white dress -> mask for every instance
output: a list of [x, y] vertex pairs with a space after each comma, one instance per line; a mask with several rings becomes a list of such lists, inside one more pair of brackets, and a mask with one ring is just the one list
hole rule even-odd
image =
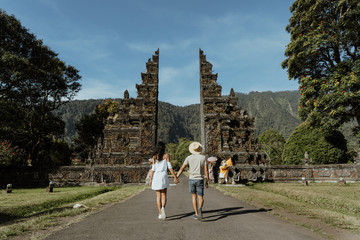
[[167, 173], [168, 166], [166, 157], [164, 160], [158, 161], [156, 160], [152, 167], [152, 169], [154, 172], [154, 174], [152, 180], [152, 184], [151, 188], [154, 190], [159, 190], [164, 189], [169, 187], [169, 181]]

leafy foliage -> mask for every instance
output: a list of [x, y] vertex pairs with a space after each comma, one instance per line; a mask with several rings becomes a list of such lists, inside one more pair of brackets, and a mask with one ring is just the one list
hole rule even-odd
[[159, 140], [168, 143], [176, 143], [183, 137], [200, 141], [200, 120], [199, 116], [200, 108], [199, 104], [190, 105], [185, 107], [175, 106], [168, 103], [159, 102], [158, 127], [158, 136]]
[[[10, 141], [15, 145], [22, 149], [31, 161], [32, 165], [47, 165], [49, 160], [49, 152], [52, 146], [52, 140], [61, 136], [64, 132], [64, 123], [60, 118], [54, 114], [54, 110], [56, 109], [67, 101], [71, 100], [80, 89], [78, 70], [71, 66], [66, 64], [58, 58], [56, 53], [46, 46], [24, 27], [21, 24], [14, 16], [10, 16], [0, 9], [0, 115], [0, 133], [1, 139]], [[27, 158], [23, 158], [23, 164], [27, 164]]]
[[276, 165], [278, 165], [282, 163], [282, 154], [285, 142], [284, 138], [280, 133], [273, 129], [270, 129], [260, 134], [259, 138], [259, 142], [262, 148], [262, 149], [271, 160], [271, 164]]
[[170, 143], [166, 145], [166, 150], [164, 151], [170, 155], [170, 159], [172, 166], [175, 171], [179, 170], [181, 166], [181, 163], [175, 159], [175, 156], [176, 150], [178, 146], [179, 145], [174, 143]]
[[170, 143], [166, 145], [166, 151], [170, 156], [172, 166], [176, 171], [179, 170], [183, 163], [185, 159], [190, 153], [188, 149], [189, 146], [192, 141], [186, 138], [180, 138], [179, 142], [177, 144], [173, 143]]
[[175, 153], [175, 159], [181, 163], [181, 166], [187, 156], [190, 155], [189, 149], [189, 145], [190, 145], [192, 141], [186, 138], [181, 138], [179, 142], [178, 146]]
[[103, 138], [104, 122], [111, 112], [116, 112], [118, 109], [118, 101], [108, 99], [103, 103], [95, 106], [95, 112], [88, 115], [84, 115], [75, 125], [76, 127], [77, 133], [74, 139], [75, 146], [75, 150], [80, 156], [82, 161], [84, 161], [88, 158], [89, 154], [93, 154], [94, 149], [100, 139]]
[[105, 119], [109, 116], [109, 114], [113, 113], [118, 111], [119, 104], [117, 101], [109, 99], [107, 99], [104, 103], [96, 105], [95, 110], [95, 112], [100, 118]]
[[75, 136], [76, 132], [76, 123], [79, 122], [84, 115], [88, 115], [94, 113], [95, 113], [95, 109], [97, 105], [103, 104], [106, 100], [104, 99], [91, 99], [87, 100], [74, 100], [65, 104], [61, 106], [56, 110], [55, 109], [54, 113], [60, 115], [65, 123], [65, 130], [64, 139], [69, 142], [71, 142], [72, 138]]
[[14, 165], [18, 165], [19, 161], [21, 163], [22, 160], [24, 156], [23, 155], [23, 151], [17, 146], [12, 146], [12, 145], [9, 141], [3, 140], [4, 141], [0, 141], [0, 165], [7, 165], [5, 166]]
[[293, 164], [298, 165], [302, 164], [304, 157], [305, 152], [307, 152], [312, 160], [312, 164], [327, 164], [348, 163], [349, 157], [347, 154], [347, 143], [342, 133], [336, 130], [325, 131], [320, 128], [311, 127], [309, 123], [304, 122], [295, 129], [292, 134], [287, 141], [284, 147], [283, 158], [283, 164]]
[[71, 165], [71, 157], [73, 153], [73, 151], [67, 142], [66, 142], [62, 140], [57, 140], [53, 142], [50, 153], [50, 157], [52, 165], [57, 166], [64, 166]]
[[286, 29], [291, 35], [291, 41], [288, 45], [285, 54], [288, 58], [282, 63], [282, 67], [287, 69], [289, 79], [294, 79], [299, 82], [301, 95], [299, 106], [299, 115], [302, 120], [308, 120], [313, 126], [320, 125], [324, 128], [333, 129], [355, 118], [358, 126], [360, 119], [360, 57], [359, 53], [360, 43], [360, 5], [358, 0], [326, 0], [322, 1], [310, 0], [296, 0], [291, 7], [292, 16]]

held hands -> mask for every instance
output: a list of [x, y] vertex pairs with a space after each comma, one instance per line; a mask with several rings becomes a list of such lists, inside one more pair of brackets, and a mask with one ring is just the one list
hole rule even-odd
[[209, 184], [209, 180], [206, 180], [205, 183], [205, 187], [208, 188]]
[[178, 177], [174, 178], [174, 183], [177, 184], [179, 183], [179, 179], [177, 178]]
[[149, 181], [149, 185], [151, 188], [152, 183], [152, 179], [150, 179]]

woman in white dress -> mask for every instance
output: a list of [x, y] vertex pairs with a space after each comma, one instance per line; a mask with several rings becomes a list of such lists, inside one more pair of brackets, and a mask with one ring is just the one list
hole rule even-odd
[[167, 168], [174, 177], [174, 182], [178, 184], [178, 179], [171, 165], [170, 158], [169, 154], [165, 153], [165, 145], [163, 142], [159, 142], [156, 147], [155, 152], [153, 156], [152, 166], [152, 170], [150, 176], [149, 185], [152, 189], [156, 191], [157, 205], [159, 213], [158, 219], [166, 219], [165, 209], [167, 197], [167, 189], [169, 186], [169, 181], [167, 173]]

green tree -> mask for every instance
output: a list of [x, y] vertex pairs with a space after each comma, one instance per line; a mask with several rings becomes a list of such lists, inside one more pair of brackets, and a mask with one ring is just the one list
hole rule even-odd
[[7, 165], [5, 166], [11, 165], [15, 166], [20, 164], [21, 166], [22, 164], [21, 162], [24, 156], [23, 155], [23, 151], [16, 146], [12, 146], [12, 144], [8, 141], [5, 140], [1, 141], [0, 139], [0, 165]]
[[107, 99], [104, 103], [96, 105], [95, 109], [95, 113], [99, 116], [99, 118], [104, 120], [111, 114], [112, 114], [116, 113], [119, 109], [119, 103], [116, 101], [115, 100]]
[[171, 163], [174, 170], [176, 171], [180, 169], [182, 163], [176, 159], [175, 158], [176, 148], [177, 150], [178, 145], [174, 143], [170, 143], [166, 145], [166, 150], [165, 150], [170, 156]]
[[94, 114], [84, 115], [75, 125], [77, 133], [74, 139], [75, 146], [75, 150], [80, 156], [82, 161], [85, 161], [89, 156], [89, 154], [93, 154], [94, 149], [98, 141], [103, 135], [104, 124], [103, 123], [103, 119], [99, 117], [96, 113], [92, 113]]
[[336, 130], [325, 131], [321, 128], [313, 127], [308, 123], [304, 122], [297, 127], [287, 141], [284, 147], [283, 156], [283, 164], [293, 164], [298, 165], [302, 164], [305, 152], [307, 152], [312, 160], [312, 164], [331, 164], [346, 163], [349, 161], [349, 157], [347, 153], [347, 143], [342, 133]]
[[186, 138], [181, 138], [179, 141], [178, 146], [175, 153], [175, 159], [182, 164], [187, 156], [190, 155], [189, 149], [188, 148], [192, 141]]
[[[291, 36], [291, 41], [287, 46], [285, 54], [287, 58], [282, 63], [282, 67], [287, 70], [289, 79], [293, 79], [299, 81], [301, 96], [299, 103], [299, 115], [302, 120], [306, 119], [313, 125], [320, 125], [324, 128], [336, 128], [354, 118], [356, 119], [359, 127], [360, 117], [360, 59], [359, 55], [360, 43], [360, 5], [358, 0], [296, 0], [290, 8], [292, 15], [286, 28]], [[356, 132], [360, 131], [358, 126]]]
[[25, 165], [28, 157], [33, 165], [44, 165], [48, 164], [50, 151], [49, 145], [55, 139], [64, 133], [64, 124], [59, 116], [54, 115], [53, 111], [66, 102], [71, 100], [80, 89], [78, 70], [71, 66], [66, 64], [58, 58], [56, 53], [46, 46], [24, 27], [21, 24], [14, 16], [10, 16], [0, 9], [0, 113], [0, 138], [4, 140], [8, 140], [23, 150], [27, 156], [24, 160]]
[[62, 140], [56, 140], [55, 142], [54, 140], [51, 148], [50, 157], [52, 165], [57, 166], [71, 165], [71, 156], [73, 152], [68, 143]]
[[258, 139], [261, 146], [263, 150], [266, 154], [271, 160], [271, 164], [277, 165], [282, 163], [282, 154], [285, 142], [284, 138], [280, 133], [273, 129], [269, 129], [261, 134], [260, 135]]
[[77, 133], [74, 139], [75, 146], [75, 150], [80, 156], [84, 162], [88, 157], [93, 158], [94, 151], [97, 144], [99, 140], [103, 139], [104, 121], [108, 118], [110, 114], [115, 114], [118, 110], [118, 102], [107, 99], [103, 104], [95, 105], [95, 113], [83, 116], [75, 125], [77, 131], [75, 132]]

